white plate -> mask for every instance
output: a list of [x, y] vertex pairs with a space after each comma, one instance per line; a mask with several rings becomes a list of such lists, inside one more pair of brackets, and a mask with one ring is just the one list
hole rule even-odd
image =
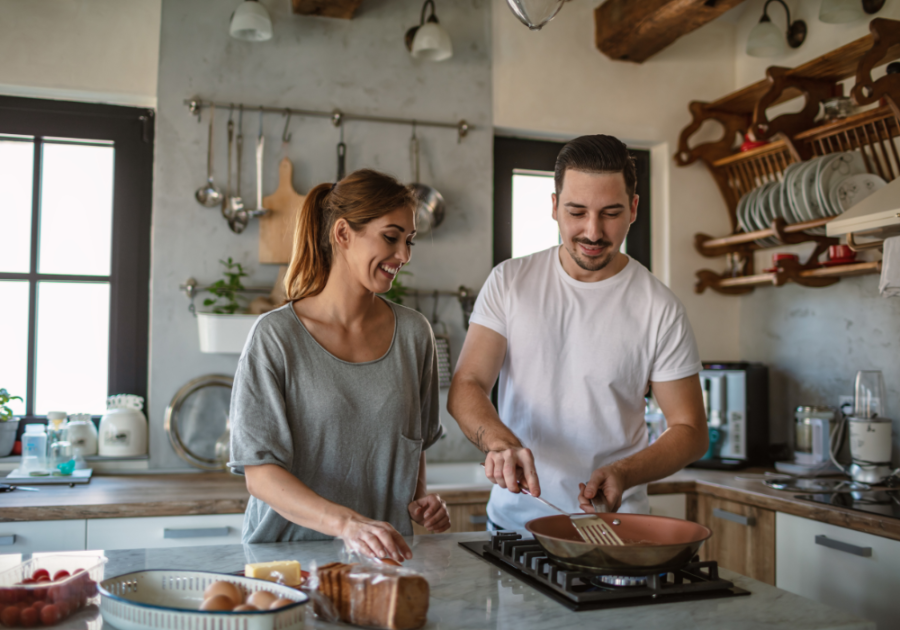
[[742, 197], [739, 202], [736, 211], [736, 217], [738, 224], [742, 231], [747, 232], [753, 231], [748, 226], [746, 216], [747, 208], [748, 204], [755, 195], [757, 189], [753, 189]]
[[800, 163], [791, 163], [785, 170], [783, 174], [781, 190], [781, 212], [786, 222], [790, 224], [798, 222], [798, 219], [794, 212], [792, 203], [789, 195], [790, 187], [789, 179], [793, 174], [801, 165]]
[[772, 185], [770, 181], [757, 188], [757, 193], [755, 198], [755, 202], [750, 211], [750, 222], [754, 230], [762, 230], [766, 227], [764, 218], [767, 210], [766, 208], [768, 193]]
[[857, 151], [839, 153], [823, 163], [819, 170], [819, 179], [818, 191], [820, 198], [820, 202], [826, 210], [827, 216], [835, 216], [841, 213], [840, 206], [833, 205], [830, 193], [835, 188], [835, 183], [849, 176], [866, 173], [865, 163], [861, 154]]
[[785, 184], [787, 188], [787, 196], [791, 213], [793, 217], [793, 223], [797, 223], [805, 221], [805, 214], [801, 209], [798, 197], [801, 191], [800, 186], [802, 182], [802, 174], [808, 164], [804, 162], [789, 166], [786, 172]]
[[818, 219], [824, 216], [817, 194], [818, 169], [819, 165], [823, 160], [820, 156], [809, 161], [809, 164], [804, 171], [803, 179], [802, 194], [803, 202], [806, 208], [807, 215], [812, 220]]
[[834, 189], [835, 195], [835, 200], [839, 205], [843, 213], [873, 193], [887, 185], [884, 179], [874, 174], [865, 173], [850, 176], [842, 180], [836, 184]]

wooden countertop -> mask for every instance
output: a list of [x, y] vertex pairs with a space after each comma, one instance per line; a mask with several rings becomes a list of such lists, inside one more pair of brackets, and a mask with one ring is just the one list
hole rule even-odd
[[222, 473], [187, 473], [183, 474], [163, 474], [106, 476], [94, 475], [89, 484], [70, 486], [37, 486], [38, 492], [16, 491], [0, 494], [0, 522], [189, 515], [244, 513], [249, 497], [243, 477]]
[[[0, 494], [0, 522], [190, 515], [244, 513], [249, 496], [242, 477], [219, 473], [198, 473], [194, 474], [171, 474], [95, 476], [89, 484], [81, 486], [42, 486], [39, 492], [16, 491]], [[763, 469], [740, 471], [721, 471], [686, 469], [674, 475], [649, 485], [649, 494], [699, 493], [828, 523], [893, 539], [900, 540], [900, 519], [872, 514], [794, 499], [795, 492], [772, 490], [761, 482]], [[461, 490], [441, 493], [445, 499], [457, 503], [485, 501], [487, 491]]]

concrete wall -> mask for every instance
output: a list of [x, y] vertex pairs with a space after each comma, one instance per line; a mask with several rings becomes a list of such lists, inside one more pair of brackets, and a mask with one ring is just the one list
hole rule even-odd
[[[218, 259], [229, 256], [249, 264], [253, 272], [246, 285], [272, 285], [278, 267], [257, 264], [258, 228], [253, 224], [241, 235], [232, 234], [216, 210], [199, 207], [192, 194], [204, 180], [208, 113], [199, 125], [182, 102], [195, 95], [220, 101], [319, 109], [451, 121], [466, 118], [476, 129], [459, 144], [454, 130], [419, 128], [422, 148], [422, 179], [440, 189], [448, 203], [445, 222], [432, 234], [419, 239], [409, 269], [414, 275], [408, 284], [425, 289], [454, 289], [462, 284], [479, 289], [491, 268], [492, 172], [490, 2], [442, 3], [438, 17], [452, 36], [456, 56], [439, 64], [413, 61], [402, 44], [405, 30], [418, 22], [421, 4], [418, 0], [366, 0], [352, 21], [292, 16], [285, 0], [262, 0], [274, 20], [274, 38], [270, 42], [250, 44], [231, 39], [226, 30], [235, 3], [212, 0], [166, 0], [162, 3], [152, 259], [150, 406], [152, 468], [171, 468], [183, 465], [168, 445], [162, 426], [164, 409], [175, 392], [188, 380], [209, 373], [234, 374], [237, 356], [200, 354], [196, 324], [178, 287], [190, 275], [207, 284], [220, 274]], [[284, 119], [276, 114], [265, 118], [265, 191], [275, 190], [277, 163], [284, 151], [295, 163], [294, 187], [303, 193], [318, 182], [335, 180], [337, 131], [326, 118], [292, 118], [293, 141], [285, 150], [279, 145]], [[347, 122], [344, 139], [348, 147], [348, 170], [367, 166], [386, 171], [408, 181], [411, 177], [408, 154], [410, 127]], [[453, 459], [479, 456], [445, 414], [451, 436], [430, 452], [430, 458]], [[440, 318], [449, 323], [454, 360], [464, 337], [460, 307], [447, 298], [441, 302]], [[218, 111], [217, 156], [219, 180], [224, 176], [226, 112]], [[249, 197], [255, 192], [250, 158], [245, 151], [243, 193]], [[258, 115], [246, 113], [243, 130], [248, 143], [258, 130]], [[430, 314], [431, 300], [423, 300], [420, 306]]]
[[694, 232], [723, 233], [728, 229], [727, 215], [717, 187], [702, 164], [677, 169], [672, 159], [680, 130], [690, 122], [688, 103], [692, 100], [713, 100], [734, 88], [734, 24], [722, 19], [680, 39], [641, 65], [611, 60], [594, 48], [593, 1], [577, 0], [566, 4], [556, 18], [540, 32], [531, 32], [513, 17], [504, 0], [494, 0], [493, 48], [494, 52], [494, 124], [515, 135], [550, 135], [563, 138], [592, 133], [609, 133], [634, 146], [651, 148], [653, 272], [673, 289], [687, 308], [704, 359], [738, 359], [739, 301], [715, 295], [696, 296], [693, 292], [695, 270], [717, 265], [695, 254], [692, 244]]
[[0, 89], [0, 93], [8, 95], [101, 102], [154, 107], [156, 98], [161, 0], [40, 0], [0, 0]]
[[[883, 370], [887, 391], [887, 412], [894, 420], [893, 442], [895, 466], [900, 460], [900, 365], [897, 360], [900, 343], [900, 300], [879, 298], [877, 290], [878, 276], [842, 279], [839, 284], [820, 289], [811, 289], [790, 285], [779, 288], [761, 288], [740, 299], [740, 348], [742, 358], [768, 363], [771, 370], [771, 408], [774, 440], [786, 441], [791, 433], [793, 409], [799, 405], [837, 405], [839, 395], [852, 395], [856, 371], [864, 369]], [[752, 0], [742, 5], [735, 44], [736, 71], [739, 87], [759, 80], [768, 65], [795, 66], [867, 34], [868, 20], [842, 25], [828, 25], [818, 21], [818, 2], [790, 2], [792, 11], [808, 23], [809, 38], [800, 48], [777, 60], [752, 59], [744, 53], [747, 35], [762, 13], [763, 0]], [[900, 2], [889, 0], [877, 17], [900, 19]], [[783, 12], [772, 5], [774, 23], [783, 25]]]

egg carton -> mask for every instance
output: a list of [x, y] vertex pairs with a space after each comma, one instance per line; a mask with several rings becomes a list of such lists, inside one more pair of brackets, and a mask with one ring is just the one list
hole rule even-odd
[[[155, 630], [161, 628], [176, 630], [288, 630], [304, 627], [308, 595], [293, 588], [262, 580], [212, 572], [176, 570], [146, 570], [126, 574], [105, 580], [100, 585], [101, 604], [100, 609], [104, 620], [120, 630]], [[236, 585], [248, 595], [261, 590], [268, 591], [280, 598], [292, 599], [295, 603], [276, 610], [242, 612], [220, 611], [199, 611], [204, 592], [215, 581], [226, 581]]]

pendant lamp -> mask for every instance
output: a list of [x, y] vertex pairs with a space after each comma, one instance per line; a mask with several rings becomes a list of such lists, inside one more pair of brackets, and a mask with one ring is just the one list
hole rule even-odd
[[819, 20], [824, 23], [836, 24], [853, 22], [865, 18], [866, 14], [873, 14], [878, 12], [884, 6], [884, 0], [823, 0], [819, 12]]
[[244, 0], [237, 8], [232, 15], [229, 31], [230, 36], [236, 39], [251, 42], [258, 42], [270, 40], [273, 35], [272, 23], [268, 12], [263, 5], [256, 0]]
[[[789, 9], [783, 0], [767, 0], [762, 16], [759, 22], [751, 31], [748, 38], [746, 52], [749, 56], [758, 57], [777, 57], [783, 55], [786, 51], [785, 42], [792, 48], [797, 48], [804, 42], [807, 31], [806, 23], [801, 20], [791, 22]], [[786, 12], [788, 25], [786, 34], [773, 24], [767, 13], [768, 6], [773, 2], [781, 3]]]
[[[451, 58], [453, 54], [451, 38], [445, 29], [440, 25], [435, 13], [434, 0], [426, 0], [422, 7], [419, 26], [410, 28], [405, 35], [405, 43], [413, 58], [435, 61], [441, 61]], [[426, 20], [425, 13], [429, 5], [431, 10], [430, 15]]]
[[567, 0], [507, 0], [508, 5], [515, 16], [531, 30], [539, 30], [555, 17]]

